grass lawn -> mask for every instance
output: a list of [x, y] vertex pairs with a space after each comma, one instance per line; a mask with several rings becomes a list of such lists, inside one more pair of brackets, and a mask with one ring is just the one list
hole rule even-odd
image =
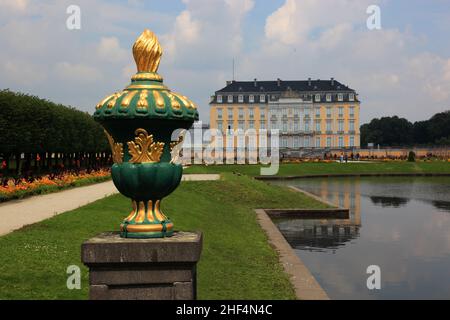
[[[204, 232], [204, 247], [198, 269], [198, 299], [295, 299], [294, 293], [287, 276], [279, 264], [276, 253], [270, 246], [264, 233], [257, 224], [254, 208], [296, 207], [301, 208], [322, 208], [324, 205], [301, 194], [282, 187], [274, 186], [242, 176], [225, 173], [222, 181], [185, 182], [168, 198], [162, 202], [162, 208], [174, 221], [176, 229], [187, 230], [200, 230]], [[80, 261], [80, 246], [83, 241], [103, 231], [117, 230], [121, 221], [130, 211], [130, 201], [119, 194], [27, 227], [0, 238], [0, 254], [2, 258], [0, 269], [0, 299], [86, 299], [88, 291], [88, 273]], [[82, 290], [67, 290], [66, 285], [66, 270], [69, 265], [79, 265], [82, 269]]]
[[[329, 174], [347, 174], [370, 173], [446, 173], [450, 174], [450, 162], [440, 161], [435, 161], [431, 162], [372, 162], [350, 163], [320, 163], [309, 162], [294, 164], [280, 164], [278, 176], [295, 176]], [[251, 176], [259, 176], [261, 165], [220, 165], [202, 166], [194, 165], [185, 170], [185, 173], [210, 173], [233, 172], [237, 172]]]

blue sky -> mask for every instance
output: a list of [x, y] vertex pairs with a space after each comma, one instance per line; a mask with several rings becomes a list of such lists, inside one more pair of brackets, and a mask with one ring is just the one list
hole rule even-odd
[[[450, 109], [450, 42], [447, 37], [450, 26], [450, 0], [186, 0], [150, 1], [136, 0], [40, 0], [0, 0], [0, 87], [29, 93], [90, 112], [103, 96], [123, 88], [135, 71], [131, 48], [136, 37], [146, 28], [152, 29], [159, 37], [164, 49], [160, 72], [169, 87], [188, 96], [200, 106], [201, 119], [208, 121], [208, 97], [232, 78], [232, 59], [236, 60], [236, 80], [307, 79], [326, 79], [333, 77], [356, 90], [362, 102], [361, 107], [362, 123], [384, 115], [398, 115], [413, 120], [425, 119], [437, 112]], [[366, 8], [372, 4], [380, 5], [382, 29], [370, 31], [366, 26]], [[81, 8], [81, 30], [67, 30], [66, 25], [66, 8], [73, 3]]]

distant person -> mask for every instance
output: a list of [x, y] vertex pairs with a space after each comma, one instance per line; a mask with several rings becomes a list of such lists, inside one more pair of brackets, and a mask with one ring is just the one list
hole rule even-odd
[[340, 163], [343, 163], [344, 157], [342, 153], [341, 152], [340, 159]]

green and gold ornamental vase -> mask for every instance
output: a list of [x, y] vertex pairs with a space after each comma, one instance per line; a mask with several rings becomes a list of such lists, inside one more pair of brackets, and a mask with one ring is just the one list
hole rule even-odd
[[161, 200], [175, 190], [180, 183], [182, 175], [182, 165], [175, 163], [179, 156], [179, 151], [182, 138], [172, 141], [173, 132], [178, 129], [189, 129], [199, 116], [196, 106], [187, 97], [169, 90], [163, 83], [163, 79], [157, 72], [162, 54], [162, 49], [155, 34], [149, 30], [145, 30], [134, 43], [133, 52], [138, 72], [131, 78], [131, 84], [122, 91], [112, 94], [100, 101], [94, 114], [94, 119], [103, 126], [111, 147], [113, 160], [112, 173], [113, 181], [119, 192], [132, 200], [132, 211], [120, 226], [121, 236], [128, 238], [155, 238], [171, 236], [173, 232], [173, 223], [161, 210]]

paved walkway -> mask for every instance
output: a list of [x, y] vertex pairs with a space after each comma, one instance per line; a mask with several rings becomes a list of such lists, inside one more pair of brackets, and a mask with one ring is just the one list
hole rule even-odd
[[[84, 187], [80, 187], [51, 194], [36, 196], [19, 200], [8, 201], [0, 205], [0, 236], [7, 234], [24, 226], [38, 222], [64, 212], [76, 209], [95, 201], [118, 192], [112, 181], [101, 183]], [[187, 174], [183, 176], [183, 180], [192, 181], [219, 180], [221, 175]]]

